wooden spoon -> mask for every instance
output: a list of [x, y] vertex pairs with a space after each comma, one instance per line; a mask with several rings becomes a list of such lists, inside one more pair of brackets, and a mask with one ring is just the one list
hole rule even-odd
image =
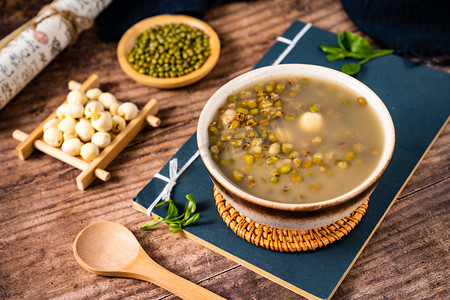
[[92, 224], [83, 229], [75, 239], [73, 247], [74, 254], [79, 264], [85, 269], [95, 274], [106, 276], [134, 278], [150, 282], [160, 286], [184, 299], [225, 299], [183, 278], [176, 275], [159, 265], [147, 255], [131, 231], [120, 224], [108, 221], [101, 221]]

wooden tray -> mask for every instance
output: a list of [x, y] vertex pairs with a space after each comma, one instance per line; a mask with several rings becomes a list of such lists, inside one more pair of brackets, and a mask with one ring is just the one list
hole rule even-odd
[[[23, 160], [27, 159], [35, 149], [39, 150], [72, 166], [83, 171], [76, 177], [77, 188], [84, 191], [96, 177], [107, 182], [110, 178], [110, 173], [104, 170], [119, 154], [144, 127], [147, 122], [153, 127], [158, 127], [160, 124], [160, 119], [154, 116], [158, 111], [158, 103], [155, 99], [151, 99], [139, 112], [137, 116], [127, 124], [124, 130], [119, 133], [112, 141], [111, 144], [106, 147], [100, 152], [99, 156], [92, 161], [88, 162], [78, 157], [72, 156], [65, 153], [59, 148], [54, 147], [47, 144], [42, 140], [44, 126], [47, 122], [56, 117], [56, 111], [51, 114], [29, 134], [27, 134], [19, 130], [15, 130], [12, 135], [17, 140], [21, 143], [16, 147], [16, 151], [19, 158]], [[99, 87], [98, 75], [92, 74], [84, 83], [80, 84], [74, 81], [69, 82], [69, 89], [77, 89], [85, 92], [90, 89]]]

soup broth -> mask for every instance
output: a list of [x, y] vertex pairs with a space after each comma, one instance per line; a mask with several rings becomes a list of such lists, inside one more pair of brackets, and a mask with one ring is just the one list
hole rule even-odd
[[381, 125], [374, 111], [365, 99], [350, 89], [327, 80], [315, 78], [281, 78], [249, 85], [225, 99], [209, 128], [210, 150], [213, 159], [219, 166], [223, 173], [242, 189], [260, 198], [283, 203], [313, 203], [330, 199], [348, 192], [363, 182], [375, 168], [380, 159], [384, 142]]

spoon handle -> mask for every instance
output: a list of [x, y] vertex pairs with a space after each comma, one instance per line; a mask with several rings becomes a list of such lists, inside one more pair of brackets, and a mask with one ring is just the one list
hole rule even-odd
[[135, 260], [129, 265], [121, 270], [125, 272], [127, 277], [143, 280], [153, 283], [169, 291], [183, 299], [196, 300], [206, 300], [225, 299], [210, 291], [173, 273], [159, 265], [148, 256], [141, 247]]

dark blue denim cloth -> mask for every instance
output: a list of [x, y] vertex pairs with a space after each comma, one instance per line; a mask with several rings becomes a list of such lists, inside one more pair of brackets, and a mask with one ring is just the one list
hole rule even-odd
[[163, 14], [183, 14], [192, 16], [198, 18], [203, 18], [208, 10], [221, 4], [234, 1], [232, 0], [149, 0], [115, 0], [97, 17], [96, 21], [100, 28], [100, 34], [105, 41], [118, 41], [128, 28], [143, 19], [153, 16]]
[[436, 58], [437, 63], [445, 65], [450, 64], [450, 0], [341, 0], [344, 9], [349, 17], [360, 30], [384, 48], [395, 49], [397, 54], [416, 56], [423, 58], [428, 55], [435, 55], [442, 56]]

